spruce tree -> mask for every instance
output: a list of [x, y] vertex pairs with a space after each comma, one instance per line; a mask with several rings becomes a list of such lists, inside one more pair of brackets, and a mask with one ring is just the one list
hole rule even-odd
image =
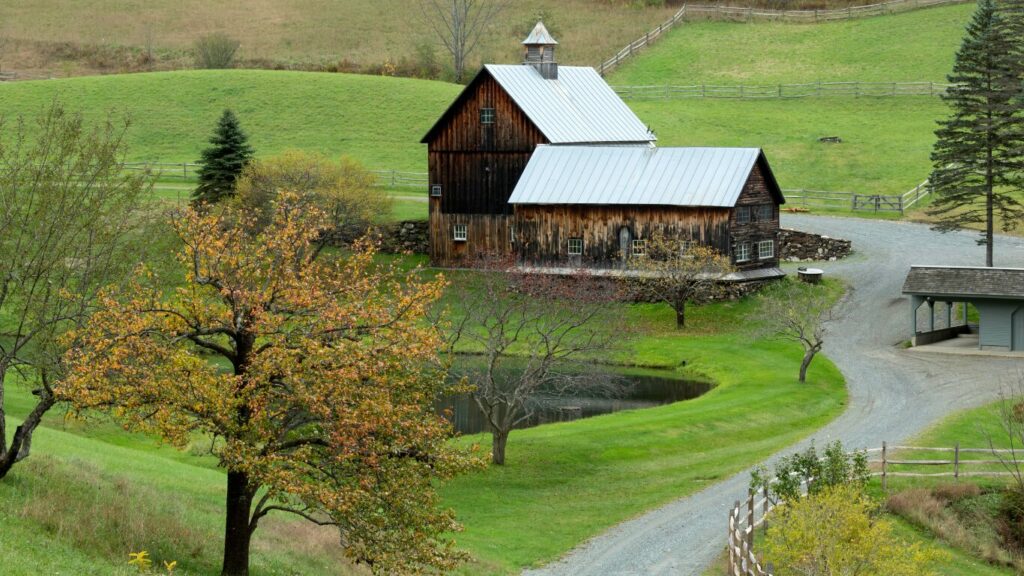
[[1024, 167], [1024, 116], [1021, 109], [1021, 84], [1020, 41], [1011, 30], [1018, 22], [1004, 19], [1017, 17], [998, 10], [993, 0], [980, 0], [956, 57], [952, 74], [947, 77], [951, 86], [943, 98], [952, 108], [951, 117], [941, 121], [931, 158], [934, 166], [930, 181], [936, 196], [929, 213], [939, 218], [933, 229], [945, 232], [983, 223], [984, 229], [979, 244], [986, 245], [986, 266], [993, 266], [993, 234], [995, 217], [999, 216], [1004, 231], [1014, 228], [1024, 214], [1024, 208], [1013, 195]]
[[212, 204], [234, 194], [236, 180], [253, 155], [253, 149], [247, 144], [247, 137], [240, 127], [236, 116], [229, 110], [225, 110], [218, 122], [214, 135], [210, 139], [211, 146], [203, 151], [198, 172], [199, 182], [192, 196], [193, 204], [204, 203]]

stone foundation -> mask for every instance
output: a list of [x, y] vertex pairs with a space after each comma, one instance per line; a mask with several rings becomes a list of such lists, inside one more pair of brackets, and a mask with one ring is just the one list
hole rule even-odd
[[838, 239], [816, 234], [787, 229], [780, 229], [779, 235], [780, 255], [781, 260], [790, 262], [813, 261], [834, 261], [845, 257], [852, 253], [852, 243], [848, 240]]
[[429, 250], [429, 223], [425, 220], [413, 220], [383, 225], [375, 231], [380, 236], [381, 244], [380, 248], [381, 252], [394, 254], [403, 253], [427, 254]]

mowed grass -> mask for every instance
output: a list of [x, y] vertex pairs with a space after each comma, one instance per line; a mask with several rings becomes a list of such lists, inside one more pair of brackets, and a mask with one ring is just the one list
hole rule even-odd
[[638, 57], [626, 63], [609, 77], [610, 83], [623, 85], [764, 84], [846, 81], [888, 82], [899, 81], [924, 81], [945, 82], [974, 5], [968, 4], [931, 8], [892, 15], [815, 25], [757, 21], [752, 23], [687, 22]]
[[[841, 374], [821, 355], [812, 366], [808, 385], [796, 383], [800, 349], [792, 344], [751, 340], [742, 332], [743, 319], [757, 308], [752, 299], [691, 308], [687, 330], [675, 331], [673, 311], [661, 305], [622, 305], [622, 313], [640, 332], [630, 351], [614, 359], [618, 362], [679, 370], [680, 375], [716, 381], [718, 387], [697, 400], [514, 432], [509, 443], [508, 463], [443, 485], [444, 504], [454, 508], [467, 529], [454, 539], [476, 559], [461, 570], [466, 574], [507, 574], [551, 560], [615, 523], [712, 484], [812, 432], [843, 410], [846, 398]], [[53, 413], [34, 444], [34, 456], [7, 481], [0, 482], [0, 519], [7, 525], [0, 561], [13, 575], [63, 571], [86, 574], [113, 574], [132, 548], [146, 548], [162, 559], [180, 560], [183, 574], [216, 574], [220, 550], [224, 477], [210, 459], [158, 446], [152, 439], [123, 433], [109, 423], [96, 426], [68, 423]], [[256, 534], [255, 574], [336, 574], [341, 561], [329, 535], [283, 519]], [[66, 493], [67, 527], [55, 526], [56, 512], [35, 514], [26, 504], [46, 499], [45, 484], [76, 478]], [[6, 398], [14, 416], [30, 409], [31, 397], [22, 387]], [[145, 523], [108, 543], [130, 519]], [[74, 516], [92, 511], [107, 511], [83, 524]], [[456, 440], [488, 446], [489, 438], [482, 435]], [[289, 544], [288, 534], [300, 533], [302, 544]], [[117, 499], [120, 508], [110, 511], [109, 501]], [[40, 550], [49, 550], [50, 557], [39, 561]], [[839, 285], [831, 282], [828, 288], [838, 295]]]
[[[444, 487], [445, 502], [453, 506], [466, 528], [456, 539], [478, 559], [462, 571], [467, 574], [509, 574], [550, 561], [612, 525], [713, 484], [813, 432], [840, 412], [847, 401], [841, 373], [826, 358], [818, 357], [812, 366], [808, 384], [800, 385], [796, 377], [802, 350], [793, 344], [770, 341], [753, 342], [742, 331], [743, 319], [757, 308], [753, 300], [736, 301], [690, 309], [687, 330], [675, 331], [672, 311], [659, 305], [630, 305], [622, 313], [642, 333], [629, 354], [616, 360], [641, 366], [677, 367], [681, 375], [713, 380], [718, 386], [700, 398], [652, 409], [623, 412], [572, 422], [513, 432], [508, 445], [508, 464], [452, 481]], [[490, 446], [487, 434], [463, 438], [463, 442]]]
[[0, 115], [7, 117], [22, 114], [33, 117], [53, 99], [60, 98], [70, 109], [83, 111], [90, 120], [100, 120], [109, 112], [132, 119], [127, 142], [129, 160], [180, 162], [197, 160], [225, 107], [234, 110], [258, 155], [265, 156], [291, 149], [311, 150], [335, 157], [346, 153], [370, 168], [426, 171], [426, 148], [418, 142], [462, 88], [456, 85], [440, 82], [375, 76], [271, 71], [193, 71], [123, 75], [0, 84]]
[[[897, 98], [855, 98], [835, 97], [792, 100], [726, 100], [696, 99], [629, 103], [641, 119], [656, 131], [659, 146], [738, 146], [763, 148], [782, 188], [853, 192], [865, 194], [899, 194], [911, 189], [927, 177], [931, 169], [930, 156], [937, 120], [948, 113], [947, 107], [937, 98], [921, 96]], [[839, 136], [843, 143], [822, 143], [818, 139], [825, 136]]]

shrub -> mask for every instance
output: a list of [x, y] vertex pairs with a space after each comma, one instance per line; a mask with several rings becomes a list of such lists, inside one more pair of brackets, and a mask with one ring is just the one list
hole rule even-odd
[[355, 161], [344, 157], [335, 163], [321, 155], [298, 151], [289, 151], [274, 157], [253, 161], [243, 171], [237, 185], [237, 201], [247, 210], [256, 214], [256, 226], [265, 226], [273, 212], [273, 204], [282, 190], [296, 193], [303, 202], [315, 203], [328, 212], [332, 228], [325, 231], [325, 239], [333, 243], [348, 243], [364, 235], [381, 214], [390, 214], [391, 200], [382, 190], [374, 186], [375, 177]]
[[754, 469], [751, 475], [750, 489], [755, 491], [765, 489], [769, 498], [776, 502], [798, 500], [801, 496], [801, 487], [805, 482], [811, 495], [828, 488], [848, 484], [862, 487], [870, 477], [866, 453], [859, 450], [848, 455], [841, 442], [836, 441], [826, 447], [820, 455], [813, 444], [806, 450], [781, 459], [775, 467], [774, 474], [769, 473], [767, 466], [760, 466]]
[[878, 517], [876, 504], [864, 494], [859, 486], [844, 484], [827, 487], [803, 499], [791, 502], [779, 509], [765, 540], [764, 554], [788, 574], [801, 574], [807, 576], [845, 575], [928, 576], [936, 573], [928, 567], [947, 555], [942, 551], [900, 541], [894, 536], [891, 522]]
[[233, 67], [235, 56], [240, 44], [240, 42], [223, 33], [218, 32], [199, 37], [194, 43], [193, 52], [196, 67], [202, 69], [224, 69]]

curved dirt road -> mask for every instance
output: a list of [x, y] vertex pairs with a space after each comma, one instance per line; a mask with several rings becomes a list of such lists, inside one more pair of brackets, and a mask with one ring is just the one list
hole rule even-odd
[[[895, 345], [909, 336], [909, 303], [899, 292], [910, 264], [979, 265], [984, 262], [983, 248], [975, 244], [976, 233], [937, 234], [924, 225], [862, 219], [783, 215], [783, 226], [853, 240], [856, 253], [846, 260], [823, 264], [826, 274], [840, 276], [852, 286], [849, 296], [839, 305], [839, 317], [831, 323], [825, 351], [846, 376], [850, 397], [847, 411], [812, 436], [819, 445], [838, 438], [849, 447], [879, 446], [883, 440], [894, 444], [915, 434], [942, 416], [995, 399], [1019, 368], [1024, 368], [1024, 359], [940, 355], [900, 349]], [[725, 521], [730, 505], [745, 494], [750, 471], [744, 471], [711, 487], [619, 525], [572, 550], [566, 557], [538, 570], [524, 572], [530, 575], [595, 575], [700, 574], [724, 547]], [[1024, 239], [999, 237], [995, 246], [996, 266], [1024, 267]], [[810, 439], [773, 457], [788, 454], [808, 444]]]

